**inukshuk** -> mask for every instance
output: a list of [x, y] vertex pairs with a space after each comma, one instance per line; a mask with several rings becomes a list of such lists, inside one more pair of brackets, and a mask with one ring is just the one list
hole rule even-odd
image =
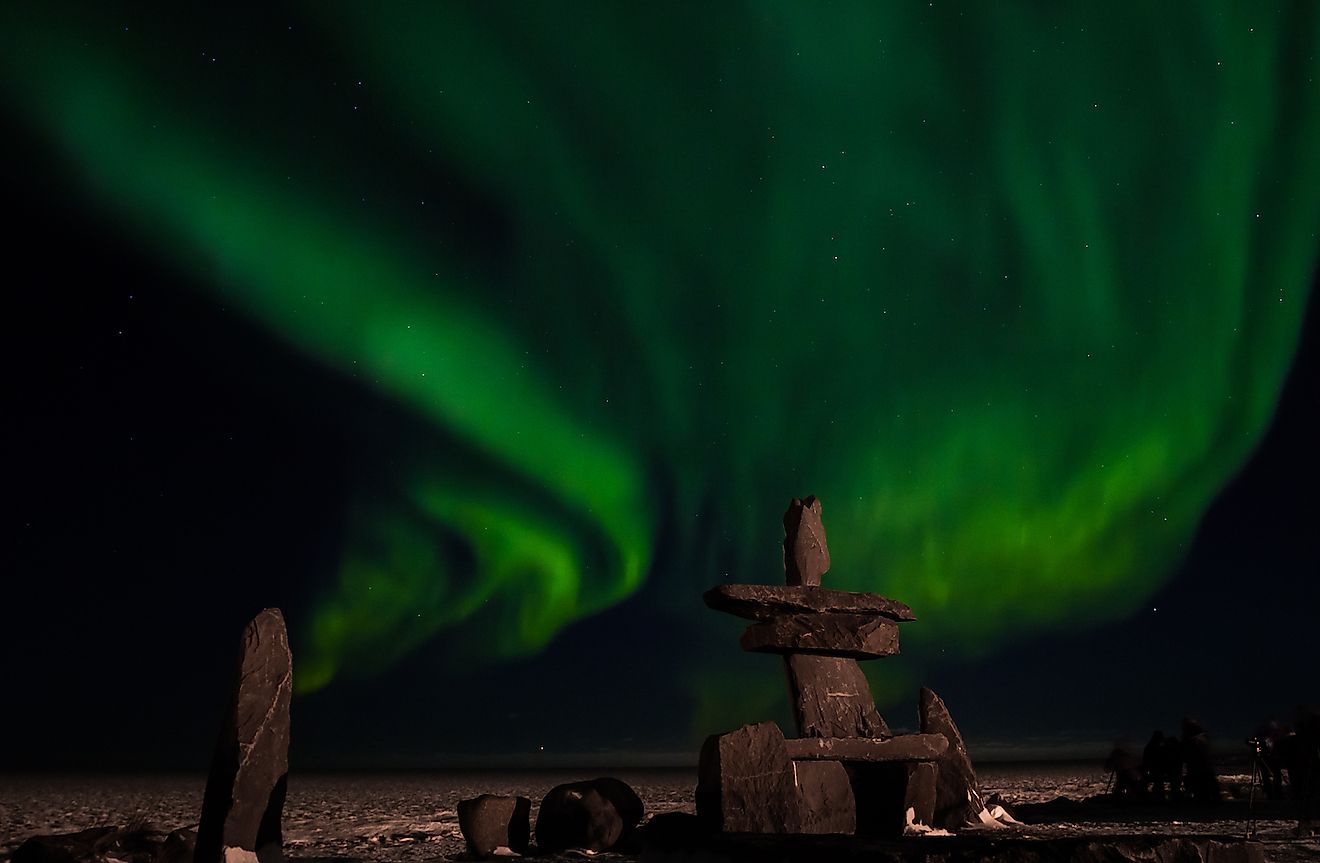
[[799, 738], [786, 740], [774, 723], [762, 723], [708, 739], [703, 749], [697, 799], [699, 816], [721, 829], [733, 832], [797, 832], [895, 835], [909, 823], [929, 824], [935, 801], [936, 762], [947, 748], [947, 740], [939, 734], [892, 735], [877, 710], [858, 660], [889, 656], [899, 652], [898, 623], [916, 619], [906, 604], [876, 594], [830, 590], [820, 584], [831, 563], [817, 498], [793, 499], [784, 517], [784, 557], [786, 585], [722, 584], [703, 595], [708, 607], [754, 621], [741, 638], [743, 650], [783, 654]]

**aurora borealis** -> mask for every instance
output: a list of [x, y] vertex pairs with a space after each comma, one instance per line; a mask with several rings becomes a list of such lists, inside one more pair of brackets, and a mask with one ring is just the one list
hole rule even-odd
[[[1313, 3], [1121, 3], [1066, 10], [1028, 3], [782, 3], [646, 8], [615, 4], [364, 4], [310, 3], [249, 15], [12, 3], [3, 13], [4, 108], [55, 156], [86, 206], [219, 307], [236, 312], [350, 386], [371, 391], [413, 419], [396, 427], [362, 419], [334, 558], [294, 619], [303, 694], [375, 676], [444, 635], [468, 663], [526, 657], [648, 587], [660, 613], [736, 654], [725, 628], [693, 599], [714, 582], [779, 579], [779, 514], [792, 495], [820, 495], [834, 563], [827, 585], [882, 592], [911, 604], [919, 617], [876, 695], [901, 697], [931, 657], [983, 658], [1010, 640], [1122, 618], [1145, 604], [1181, 563], [1205, 510], [1252, 453], [1269, 424], [1299, 338], [1320, 232], [1320, 13]], [[693, 693], [694, 726], [732, 720], [782, 697], [780, 680], [729, 683], [724, 663], [704, 650], [676, 653], [667, 671]]]

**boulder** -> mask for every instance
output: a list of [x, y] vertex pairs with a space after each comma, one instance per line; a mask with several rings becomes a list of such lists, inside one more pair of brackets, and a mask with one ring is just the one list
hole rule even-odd
[[631, 833], [642, 820], [645, 810], [640, 796], [626, 783], [614, 777], [599, 777], [587, 783], [613, 804], [622, 819], [624, 835]]
[[826, 537], [821, 517], [822, 509], [821, 503], [814, 495], [803, 499], [793, 498], [783, 518], [785, 532], [784, 547], [785, 581], [789, 585], [820, 585], [822, 575], [829, 570], [830, 560]]
[[281, 818], [286, 792], [290, 727], [289, 706], [292, 689], [292, 660], [283, 617], [279, 609], [266, 609], [248, 624], [241, 639], [237, 672], [208, 775], [194, 855], [194, 863], [283, 863]]
[[824, 613], [785, 615], [751, 625], [742, 635], [741, 646], [746, 651], [786, 654], [805, 654], [864, 659], [878, 658], [897, 654], [899, 650], [898, 624], [882, 618], [847, 614]]
[[979, 823], [981, 811], [985, 808], [971, 760], [964, 741], [946, 706], [940, 697], [930, 689], [923, 687], [920, 692], [920, 726], [923, 733], [941, 735], [948, 740], [948, 747], [938, 762], [934, 822], [934, 826], [955, 829], [967, 825]]
[[910, 607], [899, 601], [872, 593], [845, 591], [815, 586], [785, 586], [765, 584], [725, 584], [716, 586], [703, 594], [703, 600], [709, 608], [751, 620], [769, 620], [785, 614], [818, 613], [835, 613], [877, 616], [900, 622], [916, 620]]
[[851, 659], [798, 654], [785, 656], [790, 695], [790, 703], [794, 710], [799, 737], [854, 737], [875, 738], [890, 737], [890, 730], [876, 708], [866, 677], [856, 661]]
[[567, 849], [580, 849], [596, 852], [608, 850], [627, 838], [642, 818], [644, 808], [640, 799], [629, 785], [610, 776], [591, 780], [564, 784], [551, 789], [542, 801], [536, 821], [535, 833], [538, 850], [542, 853], [555, 853]]
[[752, 725], [746, 725], [733, 732], [708, 737], [701, 750], [696, 795], [697, 816], [712, 830], [755, 833], [800, 833], [805, 822], [801, 795], [796, 785], [792, 763], [788, 756], [782, 731], [771, 721]]
[[501, 796], [484, 794], [475, 798], [460, 801], [457, 806], [458, 820], [470, 855], [480, 860], [493, 855], [497, 848], [504, 847], [520, 854], [527, 853], [530, 835], [530, 801], [527, 797]]

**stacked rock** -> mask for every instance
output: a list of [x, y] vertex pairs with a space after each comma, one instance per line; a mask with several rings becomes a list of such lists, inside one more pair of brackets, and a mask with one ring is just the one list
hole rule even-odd
[[741, 638], [742, 649], [784, 656], [799, 738], [787, 740], [773, 723], [762, 723], [710, 738], [703, 747], [697, 800], [698, 814], [708, 825], [724, 831], [895, 834], [911, 823], [930, 824], [935, 804], [937, 762], [949, 747], [943, 734], [893, 735], [876, 708], [858, 660], [890, 656], [899, 652], [898, 624], [916, 619], [906, 604], [877, 594], [834, 590], [821, 587], [821, 578], [831, 565], [819, 499], [793, 499], [784, 517], [784, 558], [786, 585], [730, 584], [717, 586], [703, 596], [708, 607], [753, 621]]

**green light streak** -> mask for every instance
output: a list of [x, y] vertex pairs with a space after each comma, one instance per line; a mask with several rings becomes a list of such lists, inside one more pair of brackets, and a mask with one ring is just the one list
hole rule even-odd
[[[821, 8], [779, 3], [650, 13], [617, 4], [585, 7], [565, 22], [556, 7], [312, 5], [300, 26], [371, 87], [372, 116], [396, 118], [381, 137], [464, 178], [509, 223], [498, 253], [462, 242], [463, 232], [397, 200], [368, 217], [346, 182], [288, 183], [301, 167], [241, 114], [269, 112], [272, 96], [221, 80], [166, 43], [147, 58], [121, 49], [96, 24], [38, 9], [6, 14], [7, 94], [22, 116], [58, 146], [108, 214], [299, 350], [387, 395], [429, 422], [453, 449], [410, 457], [388, 502], [358, 501], [337, 584], [318, 601], [302, 683], [314, 690], [343, 673], [374, 673], [442, 631], [486, 613], [501, 621], [471, 645], [488, 657], [537, 651], [566, 625], [627, 599], [650, 577], [675, 616], [700, 614], [691, 597], [715, 579], [776, 580], [778, 515], [788, 497], [813, 492], [824, 498], [838, 586], [879, 590], [910, 602], [921, 617], [908, 646], [918, 661], [936, 645], [966, 657], [992, 650], [1008, 636], [1112, 618], [1136, 608], [1176, 566], [1206, 506], [1261, 439], [1295, 346], [1320, 228], [1320, 96], [1315, 83], [1320, 20], [1307, 2], [1268, 12], [1231, 3], [1132, 4], [1078, 12], [999, 2], [976, 10], [874, 3]], [[306, 109], [333, 130], [316, 159], [388, 185], [407, 169], [349, 148], [355, 121], [337, 90]], [[739, 701], [704, 677], [695, 686], [704, 723]], [[226, 94], [230, 108], [213, 114], [190, 98], [194, 90]], [[256, 52], [253, 76], [279, 80], [280, 63]]]

